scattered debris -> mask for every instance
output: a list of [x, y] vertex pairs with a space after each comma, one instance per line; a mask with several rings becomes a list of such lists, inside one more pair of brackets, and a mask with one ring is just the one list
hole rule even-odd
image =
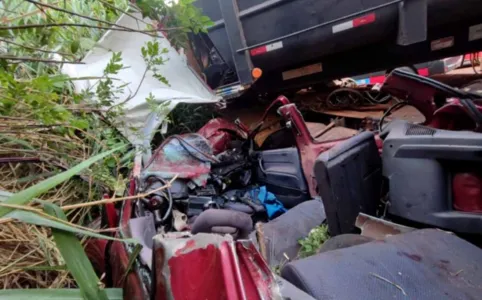
[[454, 277], [456, 277], [457, 276], [465, 270], [463, 269], [460, 270], [455, 273], [449, 273]]
[[376, 239], [382, 239], [390, 235], [405, 233], [415, 230], [414, 228], [409, 227], [398, 224], [362, 213], [359, 213], [357, 218], [355, 224], [362, 232], [360, 233], [364, 236], [369, 237]]
[[400, 285], [396, 284], [385, 278], [377, 274], [373, 273], [370, 272], [369, 274], [375, 277], [392, 285], [398, 289], [402, 292], [404, 296], [407, 296], [406, 292], [404, 290]]

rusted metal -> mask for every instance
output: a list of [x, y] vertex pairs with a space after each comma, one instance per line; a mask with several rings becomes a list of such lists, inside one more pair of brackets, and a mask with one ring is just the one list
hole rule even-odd
[[256, 234], [256, 238], [258, 242], [260, 252], [262, 256], [266, 261], [268, 257], [267, 255], [267, 251], [265, 241], [264, 243], [265, 240], [263, 228], [263, 223], [259, 222], [255, 225]]
[[365, 213], [360, 213], [356, 219], [355, 226], [361, 229], [361, 235], [373, 238], [379, 240], [383, 239], [388, 236], [393, 235], [410, 232], [416, 229], [398, 224], [385, 220], [364, 214]]
[[317, 112], [321, 113], [338, 117], [352, 118], [357, 119], [371, 118], [376, 119], [380, 119], [383, 115], [383, 111], [379, 110], [380, 111], [370, 111], [348, 110], [332, 110], [324, 109], [320, 111]]

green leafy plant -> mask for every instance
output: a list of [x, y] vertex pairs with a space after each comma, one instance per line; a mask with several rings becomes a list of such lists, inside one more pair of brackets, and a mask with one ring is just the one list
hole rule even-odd
[[[86, 299], [114, 299], [119, 295], [118, 290], [106, 290], [98, 288], [99, 279], [93, 275], [76, 235], [101, 238], [106, 237], [83, 226], [99, 216], [99, 207], [69, 210], [65, 215], [58, 210], [62, 206], [100, 199], [104, 193], [123, 194], [134, 152], [131, 147], [120, 148], [127, 140], [115, 129], [124, 113], [123, 105], [137, 95], [136, 90], [126, 99], [116, 99], [119, 92], [126, 87], [118, 85], [116, 76], [123, 67], [121, 53], [114, 52], [102, 75], [96, 78], [70, 78], [59, 72], [64, 64], [80, 64], [81, 60], [107, 30], [131, 31], [163, 38], [161, 30], [167, 35], [173, 45], [180, 47], [187, 39], [187, 32], [202, 32], [210, 22], [190, 1], [182, 0], [175, 4], [167, 4], [162, 0], [133, 3], [127, 0], [87, 0], [83, 1], [45, 0], [5, 0], [0, 2], [0, 132], [0, 156], [5, 157], [32, 159], [33, 163], [13, 163], [0, 165], [0, 193], [4, 190], [14, 194], [0, 206], [0, 245], [0, 281], [3, 287], [55, 288], [79, 287], [75, 290], [44, 293], [54, 296], [79, 297]], [[158, 42], [154, 41], [146, 44], [139, 52], [147, 65], [145, 73], [151, 72], [154, 78], [165, 84], [169, 83], [159, 67], [164, 64], [167, 50], [160, 47]], [[144, 31], [115, 24], [121, 14], [133, 15], [137, 10], [157, 22]], [[80, 93], [74, 92], [73, 81], [86, 79], [98, 81], [93, 87]], [[159, 105], [152, 96], [146, 100], [156, 113], [164, 113], [169, 101]], [[11, 295], [20, 299], [31, 292], [3, 291], [0, 296]], [[21, 236], [30, 243], [16, 245], [11, 236]], [[78, 261], [66, 258], [67, 254], [78, 258]]]
[[191, 32], [195, 34], [202, 32], [207, 32], [207, 28], [214, 24], [209, 17], [203, 15], [200, 9], [193, 5], [194, 0], [138, 0], [136, 2], [144, 17], [148, 17], [158, 22], [157, 28], [165, 31], [166, 36], [174, 47], [179, 48], [186, 44], [188, 40], [188, 36], [187, 33]]
[[299, 243], [301, 247], [299, 251], [299, 256], [302, 258], [310, 256], [316, 254], [318, 250], [325, 241], [329, 239], [328, 229], [328, 225], [321, 225], [316, 227], [311, 230], [306, 238], [299, 240]]

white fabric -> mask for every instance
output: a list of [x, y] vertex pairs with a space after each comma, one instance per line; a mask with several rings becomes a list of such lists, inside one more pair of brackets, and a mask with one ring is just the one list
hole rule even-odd
[[[220, 100], [187, 64], [185, 55], [179, 53], [172, 47], [166, 38], [157, 38], [161, 49], [166, 48], [170, 51], [162, 56], [166, 61], [164, 65], [158, 67], [159, 73], [166, 77], [170, 86], [165, 85], [153, 77], [151, 72], [148, 72], [136, 96], [125, 104], [126, 114], [123, 120], [126, 126], [118, 128], [128, 139], [132, 143], [136, 145], [143, 145], [148, 147], [154, 133], [165, 119], [165, 115], [158, 115], [153, 112], [145, 100], [149, 93], [153, 94], [157, 102], [171, 101], [166, 113], [171, 110], [179, 103], [214, 103]], [[86, 65], [65, 65], [63, 72], [72, 77], [101, 76], [112, 55], [111, 51], [122, 52], [122, 64], [127, 67], [112, 77], [120, 79], [113, 83], [118, 86], [128, 83], [123, 93], [117, 94], [118, 98], [116, 103], [122, 102], [134, 94], [140, 83], [146, 66], [141, 54], [141, 47], [155, 38], [141, 33], [109, 30], [99, 41], [94, 49], [87, 54], [83, 61]], [[117, 24], [131, 28], [146, 29], [146, 25], [127, 15], [122, 15]], [[74, 83], [76, 91], [79, 92], [95, 85], [98, 80], [76, 80]], [[140, 128], [139, 132], [132, 131], [129, 127]], [[140, 14], [134, 14], [137, 18], [141, 19]], [[145, 20], [148, 24], [149, 20]]]

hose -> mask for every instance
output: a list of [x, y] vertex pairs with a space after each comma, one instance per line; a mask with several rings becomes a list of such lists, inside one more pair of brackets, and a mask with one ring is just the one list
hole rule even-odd
[[379, 132], [382, 132], [383, 130], [383, 126], [384, 120], [394, 109], [402, 107], [408, 104], [409, 103], [405, 101], [401, 101], [393, 105], [384, 113], [379, 122]]

